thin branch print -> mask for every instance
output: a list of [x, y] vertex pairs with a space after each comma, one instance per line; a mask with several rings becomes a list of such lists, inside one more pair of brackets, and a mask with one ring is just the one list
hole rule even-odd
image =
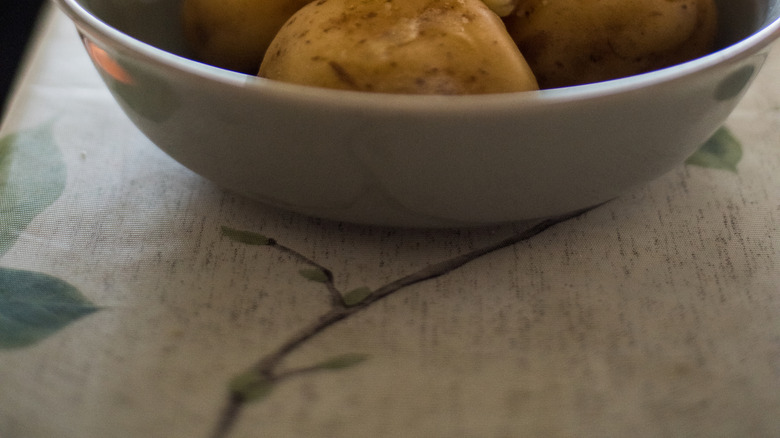
[[330, 327], [354, 314], [370, 307], [375, 303], [409, 286], [445, 275], [485, 255], [530, 239], [558, 224], [580, 216], [591, 210], [591, 208], [544, 220], [505, 239], [425, 267], [409, 275], [399, 278], [376, 289], [360, 288], [344, 293], [338, 290], [334, 284], [332, 272], [315, 261], [284, 245], [271, 238], [256, 233], [223, 227], [222, 234], [235, 241], [251, 245], [267, 246], [292, 256], [308, 268], [300, 271], [303, 276], [310, 280], [322, 283], [326, 288], [331, 298], [328, 310], [284, 342], [275, 350], [263, 356], [245, 372], [233, 378], [229, 385], [229, 396], [210, 438], [227, 438], [247, 404], [267, 397], [280, 382], [314, 372], [347, 368], [365, 360], [366, 356], [355, 354], [339, 356], [311, 366], [280, 372], [277, 367], [287, 356], [313, 338], [324, 332]]

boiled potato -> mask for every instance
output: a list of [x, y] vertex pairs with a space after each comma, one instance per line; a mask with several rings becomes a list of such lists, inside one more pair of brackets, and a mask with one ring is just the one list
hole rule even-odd
[[277, 80], [328, 88], [388, 93], [431, 94], [471, 94], [537, 90], [536, 80], [520, 52], [508, 34], [500, 18], [479, 0], [317, 0], [298, 11], [281, 29], [271, 44], [259, 70], [259, 76]]
[[293, 14], [311, 0], [182, 0], [182, 19], [185, 38], [195, 56], [199, 61], [220, 67], [246, 73], [256, 74], [265, 51], [278, 30]]
[[520, 0], [516, 9], [506, 20], [508, 30], [533, 70], [542, 88], [549, 88], [597, 82], [641, 73], [669, 66], [701, 56], [712, 51], [716, 32], [717, 12], [713, 0]]
[[507, 16], [513, 12], [519, 0], [482, 0], [491, 10], [501, 17]]

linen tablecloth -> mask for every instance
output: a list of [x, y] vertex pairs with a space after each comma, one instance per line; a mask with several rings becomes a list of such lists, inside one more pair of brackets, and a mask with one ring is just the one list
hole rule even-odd
[[658, 180], [566, 222], [521, 223], [474, 229], [418, 230], [371, 227], [325, 221], [276, 210], [223, 190], [174, 162], [141, 134], [122, 113], [93, 69], [74, 29], [61, 12], [49, 8], [0, 132], [0, 438], [240, 437], [780, 437], [780, 62], [780, 54], [771, 55], [751, 90], [720, 131], [689, 160]]

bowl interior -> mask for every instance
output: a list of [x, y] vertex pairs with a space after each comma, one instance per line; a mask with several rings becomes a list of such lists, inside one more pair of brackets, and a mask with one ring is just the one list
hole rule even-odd
[[[190, 58], [183, 36], [179, 11], [182, 0], [74, 0], [103, 22], [138, 40], [163, 50], [186, 58]], [[780, 18], [780, 0], [715, 0], [719, 7], [720, 23], [717, 48], [722, 49], [740, 41], [768, 26]]]
[[89, 12], [108, 25], [136, 39], [165, 51], [185, 57], [189, 56], [183, 36], [180, 13], [182, 0], [75, 0]]

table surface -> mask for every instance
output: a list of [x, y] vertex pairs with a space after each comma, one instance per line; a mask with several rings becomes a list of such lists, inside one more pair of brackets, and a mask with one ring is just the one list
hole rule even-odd
[[[530, 223], [457, 230], [405, 230], [334, 223], [276, 210], [227, 192], [187, 170], [156, 148], [125, 118], [92, 67], [72, 25], [59, 11], [49, 10], [0, 132], [0, 436], [5, 438], [226, 437], [770, 437], [780, 437], [780, 113], [780, 56], [772, 55], [747, 95], [715, 137], [687, 162], [649, 184], [569, 221], [529, 229]], [[382, 290], [382, 299], [366, 298], [366, 292]]]

